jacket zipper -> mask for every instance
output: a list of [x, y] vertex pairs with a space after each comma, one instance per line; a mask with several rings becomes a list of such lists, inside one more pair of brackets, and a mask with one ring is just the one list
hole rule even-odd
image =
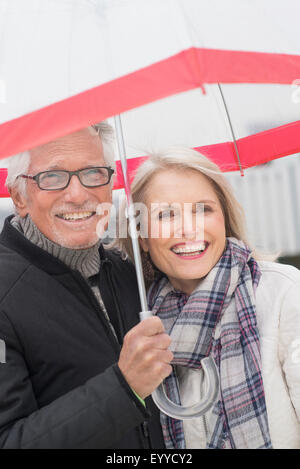
[[149, 449], [151, 448], [150, 441], [150, 437], [148, 423], [149, 422], [145, 421], [141, 424], [142, 435], [142, 439], [143, 449]]
[[102, 309], [101, 309], [97, 299], [90, 286], [81, 274], [77, 272], [72, 273], [76, 277], [77, 282], [85, 291], [88, 297], [93, 308], [97, 312], [97, 316], [104, 327], [107, 333], [107, 335], [116, 352], [119, 354], [121, 348], [112, 331], [108, 321], [103, 313]]
[[106, 268], [106, 272], [108, 280], [109, 287], [112, 293], [112, 297], [114, 302], [115, 307], [117, 311], [118, 322], [120, 330], [120, 336], [123, 344], [123, 338], [125, 334], [125, 330], [120, 309], [119, 304], [117, 300], [117, 297], [113, 283], [111, 275], [111, 268], [112, 264], [110, 260], [108, 259], [104, 259], [103, 264], [105, 270]]

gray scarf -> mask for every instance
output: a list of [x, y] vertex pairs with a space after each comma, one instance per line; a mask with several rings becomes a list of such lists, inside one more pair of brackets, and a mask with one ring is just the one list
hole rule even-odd
[[17, 215], [11, 220], [11, 225], [23, 234], [27, 239], [53, 256], [57, 258], [67, 265], [70, 269], [79, 271], [86, 279], [99, 273], [100, 267], [100, 259], [99, 252], [100, 240], [93, 246], [87, 249], [82, 249], [78, 250], [61, 246], [48, 239], [38, 228], [34, 223], [29, 215], [27, 215], [23, 218]]

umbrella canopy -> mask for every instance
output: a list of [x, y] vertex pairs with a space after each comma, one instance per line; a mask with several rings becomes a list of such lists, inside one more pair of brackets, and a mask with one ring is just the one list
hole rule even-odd
[[[127, 163], [133, 174], [135, 169], [143, 159], [146, 151], [156, 151], [169, 145], [182, 144], [192, 147], [200, 151], [216, 163], [224, 171], [243, 170], [281, 157], [300, 152], [300, 123], [298, 119], [300, 114], [300, 105], [293, 102], [293, 88], [289, 85], [268, 85], [228, 84], [224, 85], [206, 85], [205, 95], [198, 89], [172, 96], [122, 114], [122, 122], [126, 145], [126, 153], [132, 157]], [[114, 187], [120, 188], [124, 182], [120, 173]]]
[[[300, 48], [298, 38], [299, 3], [295, 0], [280, 1], [258, 0], [238, 2], [234, 0], [151, 0], [81, 0], [76, 2], [48, 0], [0, 0], [0, 159], [15, 154], [109, 117], [172, 95], [194, 89], [194, 95], [179, 105], [177, 115], [183, 116], [188, 130], [180, 135], [181, 141], [200, 148], [226, 170], [239, 169], [299, 151], [300, 122], [297, 95], [300, 72]], [[238, 146], [233, 146], [227, 121], [225, 135], [219, 122], [225, 110], [220, 110], [220, 91], [229, 111]], [[253, 95], [264, 97], [259, 106], [253, 105]], [[257, 113], [255, 120], [247, 119], [253, 110]], [[198, 113], [191, 126], [188, 116], [194, 118], [194, 108]], [[6, 172], [0, 171], [0, 185]], [[116, 181], [116, 187], [121, 187], [122, 179]], [[236, 148], [242, 161], [238, 162]], [[267, 119], [265, 113], [266, 109], [270, 111]], [[125, 122], [125, 135], [129, 124]], [[161, 127], [162, 118], [156, 128]], [[179, 133], [173, 130], [173, 137]]]

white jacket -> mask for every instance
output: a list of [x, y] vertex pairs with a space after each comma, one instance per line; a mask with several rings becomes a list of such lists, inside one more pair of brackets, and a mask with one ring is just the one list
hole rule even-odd
[[[300, 271], [294, 267], [273, 262], [259, 261], [262, 276], [256, 291], [256, 304], [257, 320], [260, 337], [262, 364], [262, 372], [271, 440], [273, 448], [283, 449], [300, 448], [300, 292]], [[203, 380], [197, 374], [182, 368], [179, 374], [180, 393], [182, 404], [190, 404], [199, 401], [199, 386], [203, 388]], [[206, 422], [202, 419], [184, 420], [184, 429], [187, 448], [205, 448], [205, 433]]]
[[292, 266], [269, 262], [259, 262], [262, 273], [261, 280], [257, 288], [256, 297], [257, 319], [260, 336], [262, 363], [262, 373], [265, 392], [267, 409], [271, 440], [274, 448], [300, 448], [300, 306], [300, 271]]

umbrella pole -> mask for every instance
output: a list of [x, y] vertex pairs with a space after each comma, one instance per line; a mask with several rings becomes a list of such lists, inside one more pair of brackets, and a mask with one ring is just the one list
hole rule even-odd
[[241, 163], [241, 161], [237, 145], [236, 140], [235, 134], [233, 128], [229, 112], [225, 99], [222, 89], [219, 83], [218, 82], [218, 87], [221, 97], [225, 110], [227, 117], [231, 134], [235, 150], [238, 161], [241, 176], [244, 176], [244, 172]]
[[140, 314], [140, 318], [141, 320], [152, 315], [148, 310], [147, 300], [142, 265], [140, 250], [137, 233], [134, 209], [134, 205], [132, 199], [127, 165], [127, 161], [121, 119], [119, 115], [114, 117], [116, 132], [119, 154], [124, 180], [124, 186], [127, 204], [127, 210], [129, 225], [134, 257], [140, 299], [142, 310]]

